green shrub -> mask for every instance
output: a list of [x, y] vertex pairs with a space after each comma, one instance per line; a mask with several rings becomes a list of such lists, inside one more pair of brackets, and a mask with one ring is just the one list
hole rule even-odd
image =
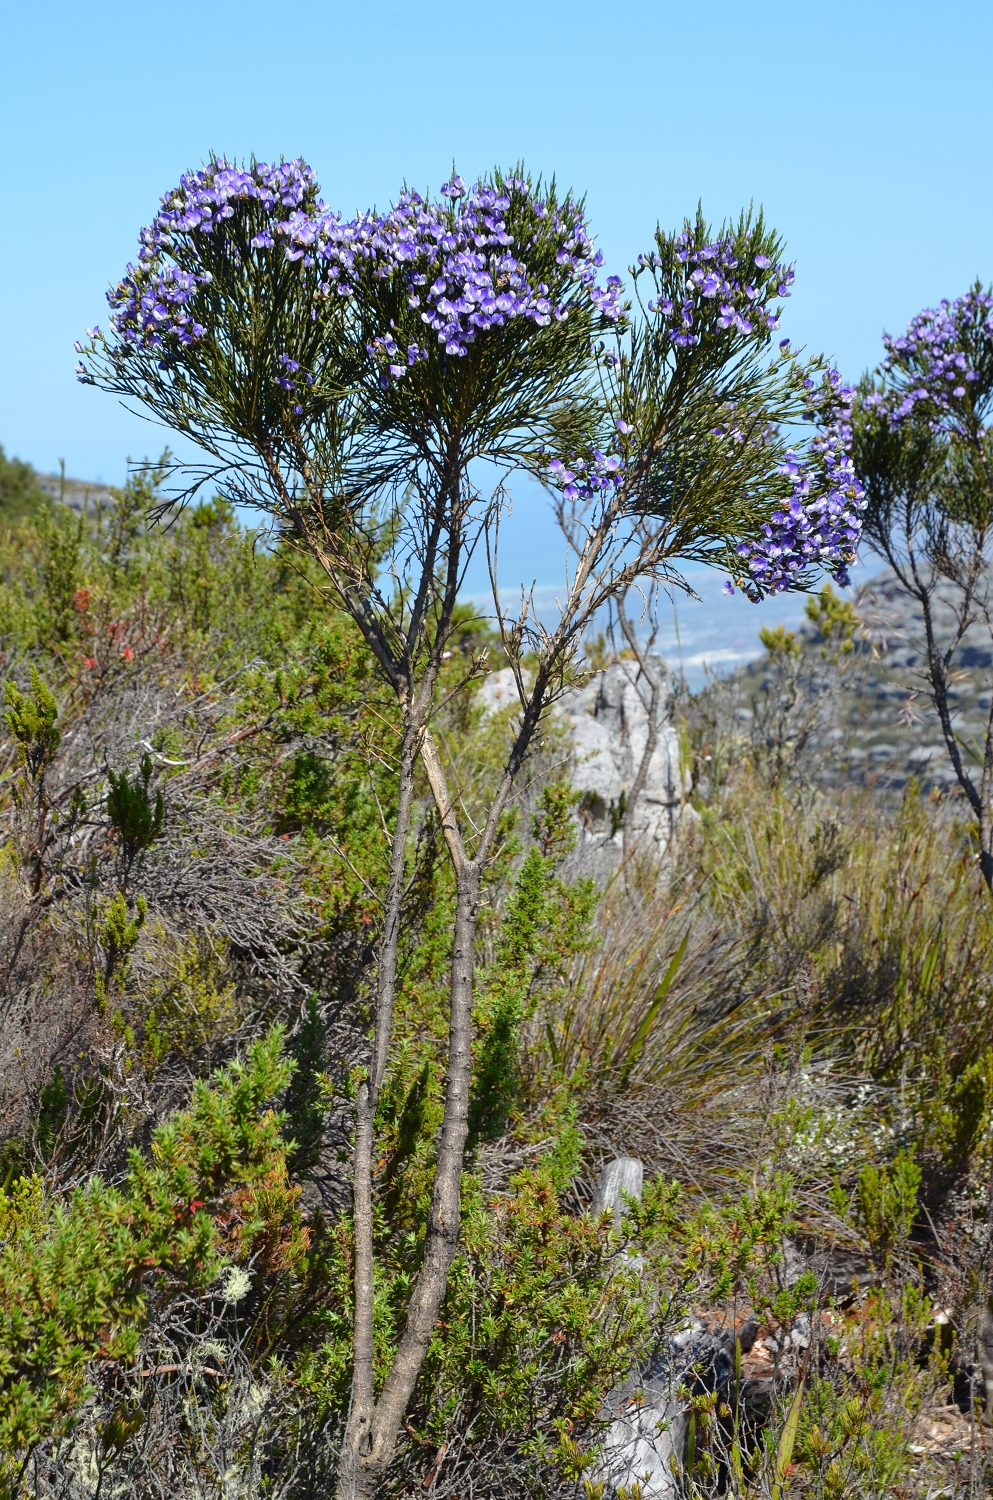
[[287, 1182], [280, 1117], [269, 1104], [285, 1087], [290, 1074], [278, 1029], [251, 1047], [246, 1063], [233, 1063], [210, 1083], [197, 1083], [190, 1108], [156, 1129], [149, 1156], [134, 1152], [119, 1188], [93, 1176], [64, 1203], [51, 1203], [42, 1215], [35, 1206], [37, 1189], [15, 1183], [3, 1200], [4, 1245], [0, 1253], [0, 1452], [5, 1453], [7, 1493], [16, 1494], [16, 1475], [33, 1446], [68, 1420], [84, 1398], [94, 1361], [133, 1361], [149, 1304], [210, 1283], [225, 1264], [241, 1264], [261, 1251], [288, 1264], [305, 1249], [305, 1238], [294, 1217], [296, 1193]]
[[17, 459], [8, 459], [0, 444], [0, 525], [9, 525], [25, 519], [36, 520], [52, 503], [38, 485], [32, 466]]

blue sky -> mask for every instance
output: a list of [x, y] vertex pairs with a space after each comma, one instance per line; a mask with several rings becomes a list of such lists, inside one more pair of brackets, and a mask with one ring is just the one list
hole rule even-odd
[[[350, 4], [301, 0], [291, 6], [210, 0], [153, 5], [37, 2], [6, 7], [0, 29], [5, 79], [0, 97], [0, 141], [7, 170], [0, 239], [0, 443], [45, 471], [64, 457], [72, 475], [119, 483], [129, 456], [158, 452], [164, 435], [73, 378], [73, 339], [104, 314], [103, 292], [123, 268], [161, 193], [212, 149], [232, 155], [304, 155], [318, 171], [327, 201], [350, 212], [392, 198], [402, 180], [436, 188], [454, 160], [463, 175], [520, 159], [584, 193], [608, 264], [623, 269], [650, 240], [656, 220], [671, 228], [700, 200], [715, 221], [754, 201], [785, 236], [798, 276], [783, 328], [796, 342], [834, 355], [849, 378], [878, 360], [880, 332], [901, 328], [919, 307], [963, 291], [976, 275], [993, 281], [993, 196], [986, 164], [993, 117], [991, 1], [841, 0], [786, 5], [629, 0], [623, 7], [548, 0]], [[503, 551], [504, 566], [553, 586], [560, 572], [560, 551], [541, 505], [523, 496]], [[713, 595], [713, 611], [728, 607], [728, 632], [758, 629], [758, 613], [724, 605]]]

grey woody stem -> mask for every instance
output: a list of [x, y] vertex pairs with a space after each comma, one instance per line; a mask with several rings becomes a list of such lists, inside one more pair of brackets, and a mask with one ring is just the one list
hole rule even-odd
[[404, 1332], [376, 1407], [371, 1458], [380, 1474], [392, 1455], [398, 1431], [421, 1369], [447, 1286], [449, 1269], [458, 1243], [461, 1201], [461, 1178], [467, 1137], [471, 1067], [471, 1018], [473, 987], [473, 954], [478, 914], [481, 866], [471, 861], [458, 874], [456, 884], [456, 910], [450, 981], [449, 1049], [444, 1112], [423, 1261], [410, 1300]]
[[[342, 1480], [357, 1479], [364, 1455], [370, 1450], [375, 1409], [374, 1390], [374, 1268], [372, 1175], [374, 1151], [374, 1122], [377, 1099], [385, 1071], [394, 1004], [406, 844], [413, 802], [417, 733], [408, 713], [401, 746], [397, 810], [392, 843], [389, 879], [384, 905], [384, 920], [378, 963], [373, 1054], [368, 1075], [359, 1085], [356, 1101], [353, 1164], [354, 1305], [352, 1393], [342, 1455]], [[347, 1488], [339, 1493], [358, 1494], [357, 1490]]]

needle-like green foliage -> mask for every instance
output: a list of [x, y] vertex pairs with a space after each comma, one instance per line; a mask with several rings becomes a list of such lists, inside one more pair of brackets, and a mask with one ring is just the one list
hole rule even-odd
[[147, 752], [142, 757], [137, 774], [130, 780], [124, 771], [117, 773], [108, 769], [109, 791], [107, 797], [107, 812], [119, 843], [123, 882], [126, 883], [136, 859], [161, 833], [164, 817], [164, 801], [161, 789], [150, 795], [149, 788], [153, 769], [151, 759]]
[[[4, 1495], [16, 1495], [20, 1463], [34, 1444], [68, 1419], [87, 1393], [90, 1367], [95, 1360], [133, 1362], [150, 1299], [208, 1285], [226, 1261], [244, 1259], [267, 1226], [267, 1188], [286, 1163], [280, 1116], [270, 1107], [288, 1083], [292, 1065], [282, 1056], [282, 1037], [278, 1028], [252, 1046], [245, 1061], [232, 1064], [210, 1082], [196, 1083], [190, 1107], [156, 1129], [149, 1156], [134, 1151], [120, 1187], [93, 1177], [63, 1204], [53, 1203], [48, 1213], [20, 1215], [0, 1252], [0, 1464]], [[225, 1212], [237, 1201], [236, 1229], [222, 1227]]]

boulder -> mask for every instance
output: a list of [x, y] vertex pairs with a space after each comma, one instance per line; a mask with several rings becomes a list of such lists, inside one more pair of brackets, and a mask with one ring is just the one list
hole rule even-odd
[[[567, 732], [570, 745], [570, 778], [582, 797], [579, 809], [585, 843], [597, 846], [615, 865], [623, 851], [622, 827], [628, 799], [647, 746], [652, 688], [635, 660], [621, 660], [592, 675], [585, 685], [570, 690], [555, 704], [552, 713]], [[656, 708], [657, 741], [634, 813], [632, 832], [637, 852], [661, 858], [684, 808], [686, 788], [681, 776], [679, 734], [673, 721], [673, 685], [670, 670], [660, 657], [648, 658], [649, 669], [662, 686]], [[480, 702], [493, 711], [515, 704], [518, 699], [511, 669], [491, 673], [480, 686]]]
[[[680, 1393], [687, 1387], [694, 1393], [716, 1391], [724, 1402], [730, 1399], [737, 1339], [743, 1352], [751, 1348], [759, 1325], [753, 1314], [741, 1327], [712, 1331], [696, 1318], [690, 1318], [674, 1334], [663, 1337], [653, 1357], [610, 1394], [602, 1415], [609, 1419], [591, 1478], [604, 1487], [605, 1500], [638, 1493], [642, 1500], [678, 1500], [684, 1489], [679, 1472], [685, 1461], [690, 1408]], [[641, 1200], [644, 1167], [638, 1158], [621, 1157], [607, 1163], [601, 1171], [593, 1202], [594, 1211], [621, 1212], [625, 1194]]]

